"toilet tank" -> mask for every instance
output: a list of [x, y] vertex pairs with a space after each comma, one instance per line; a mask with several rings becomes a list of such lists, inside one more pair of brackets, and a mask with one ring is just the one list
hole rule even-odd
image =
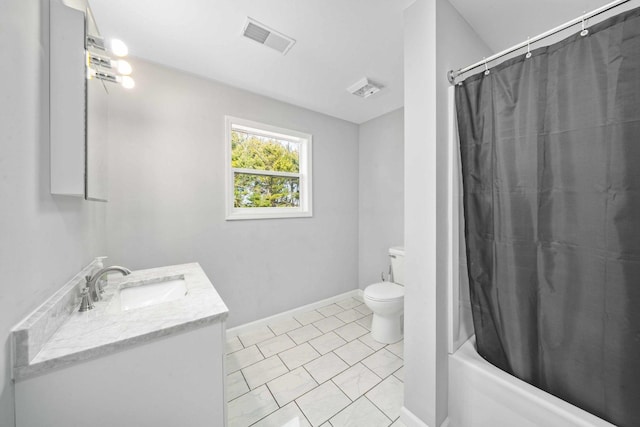
[[390, 257], [393, 274], [393, 282], [397, 284], [404, 285], [404, 247], [398, 246], [389, 248], [389, 257]]

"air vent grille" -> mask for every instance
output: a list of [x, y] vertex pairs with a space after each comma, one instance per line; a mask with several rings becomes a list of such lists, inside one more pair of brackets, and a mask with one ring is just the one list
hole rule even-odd
[[248, 18], [243, 31], [243, 36], [261, 44], [271, 48], [285, 55], [288, 52], [295, 42], [295, 40], [264, 25], [250, 18]]
[[244, 32], [244, 36], [262, 44], [264, 44], [268, 37], [271, 33], [266, 29], [254, 24], [254, 23], [249, 21]]

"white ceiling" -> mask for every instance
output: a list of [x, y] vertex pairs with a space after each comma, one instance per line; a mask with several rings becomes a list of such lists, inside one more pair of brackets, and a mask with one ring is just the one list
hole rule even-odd
[[[129, 45], [131, 55], [166, 65], [356, 123], [360, 123], [403, 106], [403, 9], [411, 0], [189, 0], [182, 1], [153, 0], [89, 0], [100, 31], [105, 38], [120, 38]], [[284, 55], [240, 36], [248, 16], [296, 40], [296, 44]], [[365, 76], [383, 85], [385, 89], [365, 100], [347, 92], [346, 88]]]
[[[102, 35], [126, 40], [133, 56], [149, 60], [356, 123], [360, 123], [403, 106], [403, 9], [414, 0], [146, 0], [89, 0]], [[611, 0], [450, 0], [490, 48], [497, 52], [606, 3]], [[240, 36], [247, 16], [295, 39], [296, 43], [286, 56]], [[366, 99], [357, 98], [345, 90], [364, 75], [385, 86], [384, 90]], [[640, 0], [632, 0], [629, 7], [638, 5]], [[469, 58], [470, 64], [482, 58]]]

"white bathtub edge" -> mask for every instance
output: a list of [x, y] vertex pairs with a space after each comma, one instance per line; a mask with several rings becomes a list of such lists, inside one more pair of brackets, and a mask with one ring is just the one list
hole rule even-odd
[[[540, 413], [544, 412], [552, 415], [554, 419], [549, 419], [546, 425], [550, 426], [560, 425], [580, 427], [615, 427], [614, 425], [563, 400], [531, 385], [503, 371], [487, 362], [475, 350], [475, 336], [473, 336], [452, 355], [450, 355], [450, 370], [456, 368], [451, 364], [459, 363], [466, 369], [472, 369], [464, 377], [469, 378], [474, 375], [482, 376], [485, 384], [491, 387], [490, 383], [498, 387], [491, 390], [500, 389], [500, 393], [512, 400], [517, 399], [529, 408], [535, 407], [540, 409]], [[471, 393], [475, 384], [470, 384], [465, 391]], [[497, 410], [494, 417], [498, 423], [501, 415]], [[450, 412], [450, 416], [454, 421], [458, 417]], [[456, 399], [455, 393], [450, 399]], [[501, 398], [494, 401], [499, 404]], [[452, 386], [450, 379], [450, 391]], [[504, 408], [507, 410], [515, 408]], [[535, 420], [526, 420], [532, 422]]]

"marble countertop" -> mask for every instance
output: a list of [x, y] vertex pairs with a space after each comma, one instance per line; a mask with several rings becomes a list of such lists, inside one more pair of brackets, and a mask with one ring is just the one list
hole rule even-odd
[[[110, 275], [102, 300], [94, 303], [95, 309], [80, 313], [75, 309], [69, 317], [49, 339], [31, 361], [24, 365], [14, 367], [14, 379], [19, 380], [39, 375], [49, 370], [65, 367], [81, 361], [106, 355], [144, 342], [193, 329], [216, 322], [225, 320], [228, 314], [228, 309], [198, 263], [186, 264], [135, 271], [128, 276]], [[151, 306], [122, 311], [114, 307], [120, 288], [157, 281], [167, 277], [185, 279], [188, 293], [182, 298]]]

